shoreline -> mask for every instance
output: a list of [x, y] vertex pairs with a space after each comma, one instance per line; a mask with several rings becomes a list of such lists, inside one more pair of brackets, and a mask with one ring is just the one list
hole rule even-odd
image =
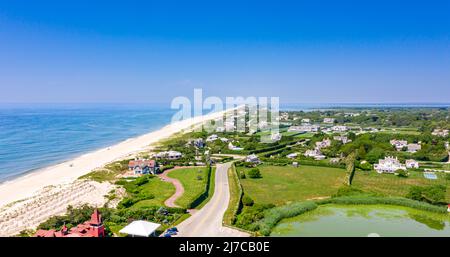
[[0, 208], [3, 208], [12, 203], [31, 197], [39, 191], [47, 187], [73, 182], [82, 176], [109, 163], [132, 156], [142, 151], [151, 149], [154, 144], [175, 134], [209, 120], [220, 118], [227, 112], [238, 108], [232, 109], [191, 118], [167, 125], [157, 130], [135, 137], [130, 138], [111, 146], [106, 147], [83, 154], [75, 158], [47, 167], [28, 172], [18, 177], [0, 183]]

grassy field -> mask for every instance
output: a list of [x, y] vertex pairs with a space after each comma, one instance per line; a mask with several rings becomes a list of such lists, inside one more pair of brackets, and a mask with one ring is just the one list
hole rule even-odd
[[371, 172], [357, 172], [357, 173], [353, 181], [353, 187], [359, 188], [365, 191], [379, 194], [387, 196], [399, 196], [404, 197], [408, 192], [410, 187], [414, 185], [423, 186], [437, 184], [443, 184], [447, 185], [447, 200], [450, 200], [450, 182], [444, 178], [444, 174], [437, 173], [438, 179], [436, 180], [430, 180], [423, 177], [423, 173], [415, 171], [410, 171], [410, 176], [407, 178], [401, 178], [396, 176], [392, 174], [379, 174], [373, 171]]
[[184, 208], [188, 207], [204, 189], [206, 185], [207, 181], [207, 168], [203, 167], [196, 167], [194, 168], [188, 168], [178, 169], [170, 172], [168, 176], [172, 178], [176, 178], [181, 182], [185, 190], [184, 195], [177, 199], [175, 203], [180, 206]]
[[[250, 196], [256, 203], [271, 203], [276, 205], [280, 205], [295, 201], [300, 201], [330, 196], [336, 192], [339, 187], [343, 184], [346, 174], [344, 170], [335, 168], [308, 166], [303, 166], [296, 168], [289, 166], [267, 166], [263, 165], [259, 167], [263, 178], [255, 179], [247, 178], [241, 180], [244, 192]], [[248, 169], [239, 167], [240, 170], [245, 169], [247, 174]]]
[[[297, 168], [290, 166], [269, 166], [263, 165], [259, 167], [263, 178], [257, 179], [252, 179], [248, 177], [241, 180], [244, 192], [254, 199], [256, 203], [271, 203], [277, 205], [287, 204], [296, 201], [302, 201], [312, 199], [319, 199], [323, 197], [328, 197], [336, 193], [338, 188], [343, 185], [346, 177], [346, 172], [342, 169], [325, 167], [309, 166], [301, 166]], [[422, 172], [410, 171], [410, 177], [406, 178], [401, 178], [391, 174], [379, 174], [373, 171], [369, 172], [364, 172], [358, 171], [353, 181], [353, 187], [360, 189], [366, 192], [374, 193], [383, 196], [395, 196], [404, 197], [408, 192], [410, 187], [414, 185], [422, 186], [436, 184], [443, 184], [447, 185], [447, 200], [450, 200], [450, 182], [444, 179], [444, 174], [438, 174], [439, 180], [429, 180], [424, 178]], [[249, 170], [239, 166], [240, 170]]]
[[175, 193], [175, 187], [171, 183], [165, 182], [161, 180], [157, 177], [153, 177], [149, 182], [141, 186], [140, 186], [143, 193], [150, 194], [154, 195], [154, 198], [140, 201], [133, 205], [132, 208], [145, 208], [145, 207], [158, 205], [159, 206], [164, 206], [164, 201], [168, 198]]

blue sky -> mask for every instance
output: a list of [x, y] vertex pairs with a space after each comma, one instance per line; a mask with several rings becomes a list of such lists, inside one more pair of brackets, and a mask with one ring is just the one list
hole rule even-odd
[[12, 1], [2, 0], [0, 6], [0, 103], [16, 102], [33, 103], [77, 103], [81, 102], [98, 103], [169, 102], [173, 97], [181, 95], [191, 97], [195, 88], [203, 88], [205, 96], [279, 96], [283, 103], [440, 102], [450, 103], [450, 1], [363, 1], [244, 1], [98, 1], [94, 4], [89, 1]]

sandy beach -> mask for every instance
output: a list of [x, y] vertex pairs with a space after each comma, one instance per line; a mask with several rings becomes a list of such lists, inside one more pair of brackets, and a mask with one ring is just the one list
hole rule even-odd
[[[103, 196], [115, 187], [107, 183], [95, 183], [88, 181], [82, 183], [77, 180], [80, 176], [84, 175], [111, 162], [132, 156], [142, 151], [151, 149], [152, 145], [179, 132], [187, 130], [208, 120], [217, 119], [223, 117], [224, 111], [210, 114], [181, 121], [168, 125], [156, 131], [137, 137], [129, 139], [118, 144], [85, 154], [76, 158], [17, 178], [0, 184], [0, 236], [14, 235], [24, 229], [33, 228], [50, 216], [63, 213], [69, 204], [76, 205], [84, 202], [101, 205]], [[34, 219], [28, 219], [32, 212]]]

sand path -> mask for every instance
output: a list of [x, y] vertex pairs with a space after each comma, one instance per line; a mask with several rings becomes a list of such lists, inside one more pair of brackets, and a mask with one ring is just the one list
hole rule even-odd
[[165, 205], [169, 207], [181, 207], [177, 205], [176, 206], [175, 201], [184, 194], [184, 188], [179, 180], [168, 176], [169, 173], [175, 170], [183, 168], [184, 167], [176, 167], [173, 169], [167, 170], [162, 173], [158, 175], [162, 180], [173, 184], [174, 185], [176, 190], [174, 194], [164, 202]]

